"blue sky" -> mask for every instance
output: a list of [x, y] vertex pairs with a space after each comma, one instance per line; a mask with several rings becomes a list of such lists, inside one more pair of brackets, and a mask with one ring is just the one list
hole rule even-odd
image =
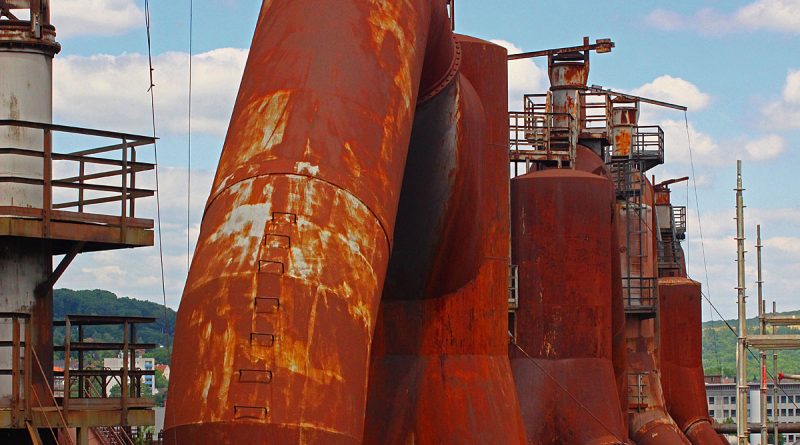
[[[715, 304], [726, 317], [735, 315], [735, 253], [733, 212], [736, 157], [744, 159], [749, 250], [753, 252], [755, 223], [764, 224], [766, 294], [784, 308], [798, 308], [794, 293], [800, 283], [800, 236], [796, 232], [800, 217], [796, 193], [800, 130], [800, 0], [766, 0], [641, 2], [625, 1], [583, 2], [501, 1], [457, 0], [457, 31], [527, 50], [576, 45], [585, 37], [614, 39], [617, 46], [611, 54], [593, 55], [590, 83], [632, 92], [687, 105], [710, 281], [705, 280], [694, 192], [683, 185], [676, 187], [674, 202], [685, 205], [687, 191], [691, 191], [689, 238], [690, 272], [708, 289]], [[150, 131], [143, 2], [138, 0], [105, 0], [99, 10], [91, 0], [61, 0], [53, 2], [53, 19], [64, 49], [55, 62], [55, 118], [57, 122], [143, 133]], [[256, 1], [232, 0], [214, 1], [194, 0], [194, 87], [192, 219], [187, 229], [193, 246], [200, 218], [261, 3]], [[177, 308], [186, 271], [187, 98], [189, 33], [189, 0], [152, 2], [151, 11], [161, 169], [168, 304]], [[161, 301], [157, 248], [82, 255], [58, 284], [74, 288], [105, 288], [127, 296]], [[644, 110], [642, 124], [661, 124], [667, 132], [667, 165], [653, 172], [663, 179], [691, 174], [682, 113], [649, 107]], [[513, 93], [540, 92], [547, 88], [543, 61], [512, 63], [510, 85]], [[748, 266], [750, 294], [755, 296], [753, 268]], [[755, 256], [750, 254], [748, 265], [755, 266]], [[711, 317], [706, 303], [703, 317]]]

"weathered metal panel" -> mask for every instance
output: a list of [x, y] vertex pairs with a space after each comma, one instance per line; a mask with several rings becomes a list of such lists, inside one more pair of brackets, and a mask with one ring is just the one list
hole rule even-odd
[[462, 66], [453, 83], [417, 110], [400, 203], [394, 244], [376, 332], [370, 376], [365, 444], [445, 443], [514, 444], [526, 443], [507, 354], [508, 201], [508, 180], [505, 49], [487, 42], [459, 36]]
[[[512, 350], [512, 366], [527, 432], [529, 443], [616, 443], [627, 438], [619, 402], [619, 393], [612, 357], [612, 309], [614, 257], [608, 253], [612, 251], [612, 210], [614, 198], [612, 183], [606, 176], [575, 170], [543, 170], [512, 179], [512, 261], [519, 266], [519, 308], [517, 312], [518, 343], [531, 357]], [[586, 149], [579, 154], [595, 156]]]

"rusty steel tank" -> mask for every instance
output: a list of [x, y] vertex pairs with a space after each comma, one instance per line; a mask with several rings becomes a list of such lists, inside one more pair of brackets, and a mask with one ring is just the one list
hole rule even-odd
[[[620, 225], [622, 250], [642, 247], [643, 255], [637, 255], [637, 262], [626, 261], [624, 252], [620, 260], [623, 264], [623, 275], [629, 276], [626, 306], [628, 310], [626, 326], [629, 390], [629, 426], [631, 438], [639, 445], [692, 445], [668, 412], [662, 386], [662, 376], [659, 350], [661, 346], [658, 308], [654, 307], [655, 317], [643, 316], [642, 308], [655, 304], [659, 299], [654, 295], [648, 295], [646, 288], [648, 280], [658, 277], [656, 221], [654, 209], [655, 197], [653, 184], [645, 178], [641, 178], [641, 200], [635, 204], [630, 201], [617, 201], [617, 213], [627, 220]], [[630, 227], [639, 227], [638, 222], [632, 223], [633, 218], [642, 221], [641, 232], [634, 243], [630, 241]], [[638, 211], [632, 212], [624, 207], [638, 205]]]
[[549, 169], [532, 172], [511, 180], [512, 214], [512, 262], [519, 267], [519, 305], [516, 318], [517, 347], [511, 350], [512, 365], [517, 391], [530, 444], [608, 444], [627, 443], [627, 434], [620, 405], [620, 393], [613, 361], [613, 308], [615, 256], [611, 255], [615, 228], [613, 209], [615, 200], [613, 186], [599, 162], [581, 161], [582, 157], [596, 157], [588, 148], [577, 151], [579, 168], [589, 168], [598, 172], [564, 169]]
[[508, 296], [509, 238], [507, 92], [504, 87], [507, 75], [505, 50], [497, 45], [464, 36], [456, 37], [461, 57], [457, 76], [441, 93], [417, 107], [403, 185], [393, 246], [376, 329], [370, 373], [365, 436], [366, 444], [525, 444], [525, 438], [507, 352], [508, 336], [506, 326]]
[[[449, 203], [448, 209], [419, 215], [403, 205], [403, 225], [439, 216], [425, 234], [435, 236], [451, 230], [468, 235], [467, 244], [458, 248], [458, 273], [452, 275], [443, 251], [459, 239], [430, 239], [428, 269], [414, 269], [429, 279], [423, 293], [410, 293], [419, 283], [403, 283], [403, 268], [392, 267], [395, 309], [426, 310], [425, 318], [382, 311], [379, 353], [372, 362], [376, 384], [396, 386], [395, 374], [382, 375], [378, 363], [418, 339], [416, 376], [428, 379], [434, 367], [455, 373], [436, 382], [404, 382], [423, 394], [437, 391], [421, 406], [407, 406], [414, 423], [397, 422], [396, 440], [421, 430], [443, 438], [460, 418], [441, 425], [426, 425], [429, 404], [481, 415], [491, 409], [501, 425], [457, 425], [468, 443], [488, 443], [489, 438], [465, 435], [503, 430], [509, 439], [523, 437], [506, 358], [495, 357], [502, 332], [493, 323], [505, 315], [494, 279], [505, 285], [507, 276], [502, 203], [488, 203], [489, 198], [503, 202], [498, 166], [507, 149], [496, 120], [488, 119], [505, 87], [492, 92], [476, 72], [504, 56], [497, 47], [481, 42], [460, 42], [476, 61], [459, 76], [459, 50], [451, 30], [445, 3], [422, 0], [400, 2], [273, 0], [263, 4], [178, 315], [165, 436], [167, 443], [264, 443], [362, 444], [364, 435], [371, 347], [390, 256], [398, 267], [406, 260], [393, 237], [408, 237], [396, 223], [401, 196], [431, 180], [431, 192], [451, 195], [430, 197], [429, 204]], [[383, 419], [374, 418], [385, 410], [392, 388], [370, 388], [370, 428]], [[414, 128], [412, 160], [441, 162], [417, 171], [406, 165]], [[471, 315], [476, 324], [449, 334], [450, 320]], [[492, 66], [490, 80], [506, 85], [503, 70]], [[483, 385], [458, 392], [441, 384], [467, 385], [478, 381]], [[402, 321], [432, 324], [415, 326], [415, 338]], [[470, 210], [491, 211], [490, 215], [470, 214]], [[414, 117], [429, 112], [427, 123]], [[486, 354], [485, 360], [463, 355]]]
[[715, 433], [708, 415], [708, 409], [702, 361], [702, 335], [701, 284], [686, 277], [665, 277], [659, 279], [659, 304], [661, 316], [660, 322], [662, 386], [669, 413], [693, 445], [729, 445]]

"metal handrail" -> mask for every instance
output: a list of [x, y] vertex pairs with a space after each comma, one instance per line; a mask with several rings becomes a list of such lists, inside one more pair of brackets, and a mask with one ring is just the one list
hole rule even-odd
[[[135, 219], [136, 199], [154, 196], [155, 190], [137, 187], [137, 173], [154, 170], [155, 164], [137, 161], [137, 147], [153, 144], [157, 140], [153, 137], [45, 123], [5, 119], [0, 121], [0, 127], [14, 127], [42, 131], [42, 150], [24, 148], [0, 147], [0, 154], [42, 159], [42, 178], [32, 178], [19, 175], [8, 175], [0, 177], [0, 183], [26, 184], [42, 186], [42, 202], [41, 217], [47, 225], [51, 219], [51, 212], [61, 209], [72, 209], [82, 214], [87, 207], [107, 203], [120, 202], [120, 211], [113, 217], [120, 218], [120, 226], [125, 226], [129, 219]], [[86, 136], [116, 140], [114, 144], [91, 147], [87, 149], [64, 151], [56, 151], [53, 147], [53, 133]], [[31, 209], [5, 206], [0, 209], [1, 214], [28, 217]], [[57, 177], [54, 168], [55, 163], [78, 173]], [[54, 192], [58, 189], [74, 194], [74, 198], [57, 200]]]
[[685, 234], [687, 227], [687, 210], [685, 206], [672, 206], [673, 216], [673, 221], [675, 229], [678, 234]]
[[657, 305], [657, 282], [658, 278], [654, 277], [627, 276], [622, 277], [625, 309], [629, 312], [655, 312]]

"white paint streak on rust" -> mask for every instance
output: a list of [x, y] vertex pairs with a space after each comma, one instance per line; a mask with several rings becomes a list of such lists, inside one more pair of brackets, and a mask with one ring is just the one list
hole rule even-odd
[[295, 172], [298, 174], [307, 174], [311, 176], [318, 176], [320, 169], [320, 167], [316, 165], [312, 165], [311, 163], [302, 161], [304, 162], [297, 162], [295, 165]]

